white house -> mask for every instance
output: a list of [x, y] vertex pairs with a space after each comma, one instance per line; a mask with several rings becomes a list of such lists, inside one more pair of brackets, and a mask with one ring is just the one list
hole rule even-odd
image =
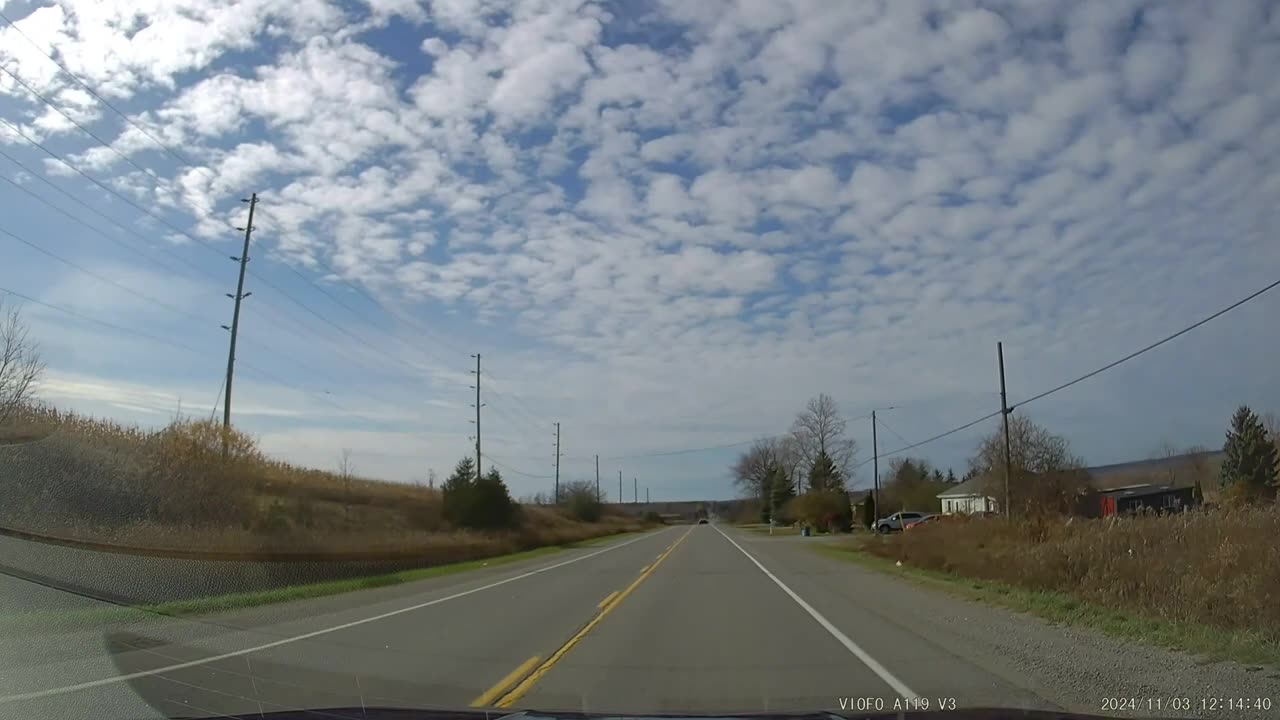
[[944, 514], [961, 513], [993, 512], [998, 510], [998, 504], [996, 498], [985, 494], [982, 489], [986, 478], [980, 477], [974, 477], [937, 495], [941, 502], [941, 509]]

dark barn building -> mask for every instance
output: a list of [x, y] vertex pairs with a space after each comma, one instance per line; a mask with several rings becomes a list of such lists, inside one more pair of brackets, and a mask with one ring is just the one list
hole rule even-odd
[[1103, 517], [1138, 513], [1145, 510], [1159, 513], [1181, 512], [1191, 508], [1196, 504], [1193, 487], [1181, 487], [1169, 485], [1137, 485], [1096, 492], [1099, 514]]

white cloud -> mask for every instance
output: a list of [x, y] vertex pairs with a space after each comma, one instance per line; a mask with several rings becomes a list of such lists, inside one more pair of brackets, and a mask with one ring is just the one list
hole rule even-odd
[[[193, 234], [224, 239], [248, 187], [262, 195], [261, 240], [272, 264], [284, 259], [322, 277], [321, 262], [395, 310], [357, 359], [387, 371], [402, 354], [415, 364], [473, 342], [498, 357], [519, 356], [505, 372], [515, 396], [530, 398], [538, 419], [493, 399], [511, 456], [544, 445], [526, 437], [544, 412], [575, 428], [575, 442], [607, 452], [724, 442], [783, 428], [808, 393], [832, 391], [852, 408], [917, 400], [938, 405], [898, 427], [915, 438], [968, 418], [974, 384], [989, 382], [993, 340], [1005, 340], [1020, 395], [1084, 370], [1276, 274], [1266, 234], [1276, 219], [1280, 39], [1257, 3], [960, 3], [939, 7], [909, 3], [661, 2], [641, 14], [625, 4], [378, 0], [365, 6], [256, 0], [245, 7], [213, 2], [52, 6], [18, 20], [21, 28], [193, 161], [185, 168], [89, 98], [22, 39], [0, 30], [0, 61], [160, 176], [118, 175], [112, 181], [190, 222]], [[1169, 407], [1137, 398], [1108, 417], [1048, 413], [1091, 459], [1126, 459], [1125, 432], [1145, 418], [1183, 413], [1172, 430], [1195, 442], [1219, 432], [1220, 402], [1162, 393]], [[2, 79], [0, 93], [22, 123], [104, 175], [121, 171], [120, 161]], [[280, 452], [307, 454], [331, 441], [363, 444], [389, 456], [409, 451], [401, 434], [362, 435], [274, 432]], [[1196, 384], [1211, 365], [1189, 348], [1182, 365], [1161, 366], [1170, 383]], [[416, 35], [403, 48], [380, 44], [378, 32], [395, 15]], [[1102, 404], [1133, 375], [1072, 389]], [[1243, 369], [1215, 395], [1241, 399], [1260, 385]], [[967, 448], [941, 443], [939, 452], [958, 465]], [[134, 398], [112, 397], [115, 406], [150, 407]], [[1217, 359], [1246, 341], [1225, 339]]]

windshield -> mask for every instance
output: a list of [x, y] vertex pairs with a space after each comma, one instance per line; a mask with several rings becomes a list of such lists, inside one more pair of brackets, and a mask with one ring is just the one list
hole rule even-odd
[[312, 717], [367, 717], [372, 709], [677, 714], [1043, 710], [1114, 717], [1275, 717], [1280, 711], [1280, 418], [1275, 321], [1280, 285], [1280, 11], [1274, 2], [609, 0], [0, 0], [0, 716], [54, 718], [238, 717], [297, 709]]

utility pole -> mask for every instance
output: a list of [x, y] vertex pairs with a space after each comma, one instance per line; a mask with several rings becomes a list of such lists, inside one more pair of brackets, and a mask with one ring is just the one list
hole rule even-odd
[[476, 478], [478, 482], [482, 476], [481, 431], [481, 408], [483, 405], [481, 402], [481, 355], [478, 353], [472, 356], [476, 359], [476, 368], [474, 372], [476, 379], [474, 387], [476, 394], [475, 404], [476, 416], [474, 422], [476, 425], [476, 434], [475, 438], [476, 442]]
[[560, 450], [560, 422], [555, 422], [556, 432], [556, 438], [555, 477], [554, 502], [558, 505], [559, 497], [559, 485], [560, 459], [561, 455]]
[[623, 474], [621, 470], [618, 471], [619, 481], [619, 486], [618, 503], [620, 506], [624, 503], [623, 486]]
[[650, 504], [650, 494], [648, 486], [646, 489], [646, 504]]
[[597, 504], [601, 501], [600, 485], [599, 472], [599, 457], [597, 453], [595, 457], [596, 485], [596, 494]]
[[254, 211], [257, 203], [256, 192], [248, 199], [241, 199], [249, 204], [248, 222], [244, 228], [244, 237], [242, 253], [239, 257], [232, 256], [231, 259], [239, 263], [238, 283], [235, 295], [228, 294], [234, 301], [233, 317], [231, 326], [221, 326], [230, 332], [230, 341], [226, 376], [225, 381], [223, 429], [222, 447], [224, 459], [228, 455], [229, 432], [230, 428], [232, 387], [241, 304], [242, 300], [253, 293], [244, 293], [244, 282], [247, 263], [249, 259], [249, 247], [253, 224]]
[[873, 490], [873, 503], [874, 513], [872, 519], [873, 526], [877, 521], [881, 513], [880, 509], [879, 496], [878, 453], [877, 426], [876, 419], [876, 412], [874, 409], [871, 414], [873, 429], [873, 475], [874, 479]]
[[638, 504], [638, 482], [637, 478], [633, 477], [633, 503]]
[[1002, 342], [997, 343], [1000, 379], [1001, 409], [1003, 423], [1004, 445], [1004, 511], [1007, 517], [1012, 518], [1012, 510], [1010, 492], [1011, 458], [1009, 427], [1008, 417], [1011, 411], [1007, 404], [1006, 384]]

